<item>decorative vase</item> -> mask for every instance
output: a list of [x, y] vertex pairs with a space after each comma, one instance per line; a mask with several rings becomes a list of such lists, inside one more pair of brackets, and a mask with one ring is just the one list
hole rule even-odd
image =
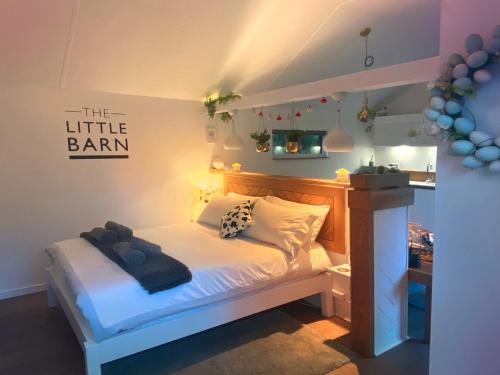
[[289, 153], [298, 153], [300, 150], [300, 143], [298, 142], [292, 142], [290, 141], [286, 143], [285, 148], [286, 152]]
[[265, 142], [267, 143], [256, 143], [256, 151], [260, 153], [261, 152], [268, 152], [270, 150], [270, 146], [269, 142]]

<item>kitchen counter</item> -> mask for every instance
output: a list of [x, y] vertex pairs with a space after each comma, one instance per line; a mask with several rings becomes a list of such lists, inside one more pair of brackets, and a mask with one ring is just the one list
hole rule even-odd
[[409, 185], [412, 187], [416, 188], [421, 189], [435, 190], [435, 185], [437, 185], [433, 182], [430, 183], [421, 181], [410, 181]]

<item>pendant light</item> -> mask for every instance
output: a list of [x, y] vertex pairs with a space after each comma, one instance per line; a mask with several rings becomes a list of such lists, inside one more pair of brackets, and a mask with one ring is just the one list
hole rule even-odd
[[[365, 50], [364, 69], [365, 71], [374, 64], [374, 55], [368, 55], [368, 36], [372, 30], [368, 27], [367, 27], [360, 31], [360, 36], [365, 38]], [[363, 104], [360, 111], [357, 115], [358, 120], [362, 123], [367, 123], [370, 119], [370, 111], [368, 103], [368, 99], [366, 89], [364, 92]]]
[[337, 107], [336, 123], [335, 127], [327, 134], [323, 141], [323, 149], [328, 152], [351, 152], [353, 149], [353, 139], [344, 129], [341, 124], [341, 100], [345, 97], [346, 93], [342, 92], [332, 93], [332, 98], [337, 102], [338, 108]]
[[235, 121], [234, 119], [237, 113], [237, 110], [233, 110], [231, 118], [232, 128], [231, 132], [225, 140], [224, 143], [224, 149], [233, 151], [238, 150], [242, 150], [244, 143], [241, 137], [240, 138], [236, 132], [235, 125]]

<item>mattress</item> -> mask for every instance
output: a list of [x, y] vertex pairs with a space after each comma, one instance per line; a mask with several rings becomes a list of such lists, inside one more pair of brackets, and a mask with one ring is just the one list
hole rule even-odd
[[154, 294], [150, 294], [140, 286], [138, 282], [84, 239], [78, 238], [54, 243], [47, 249], [56, 271], [63, 278], [74, 298], [75, 303], [86, 320], [95, 340], [100, 341], [122, 332], [188, 309], [205, 305], [253, 291], [292, 279], [316, 274], [331, 266], [329, 258], [323, 247], [318, 242], [308, 251], [301, 250], [296, 258], [290, 261], [280, 249], [268, 244], [239, 237], [227, 240], [220, 239], [217, 228], [195, 223], [189, 223], [134, 231], [136, 236], [161, 245], [164, 252], [187, 265], [191, 270], [193, 277], [191, 282]]

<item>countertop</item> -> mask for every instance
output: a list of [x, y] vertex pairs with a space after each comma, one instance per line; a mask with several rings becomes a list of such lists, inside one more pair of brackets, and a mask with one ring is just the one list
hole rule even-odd
[[434, 182], [430, 183], [425, 182], [421, 181], [410, 181], [409, 186], [410, 184], [410, 187], [422, 189], [435, 190], [435, 186], [436, 184]]

